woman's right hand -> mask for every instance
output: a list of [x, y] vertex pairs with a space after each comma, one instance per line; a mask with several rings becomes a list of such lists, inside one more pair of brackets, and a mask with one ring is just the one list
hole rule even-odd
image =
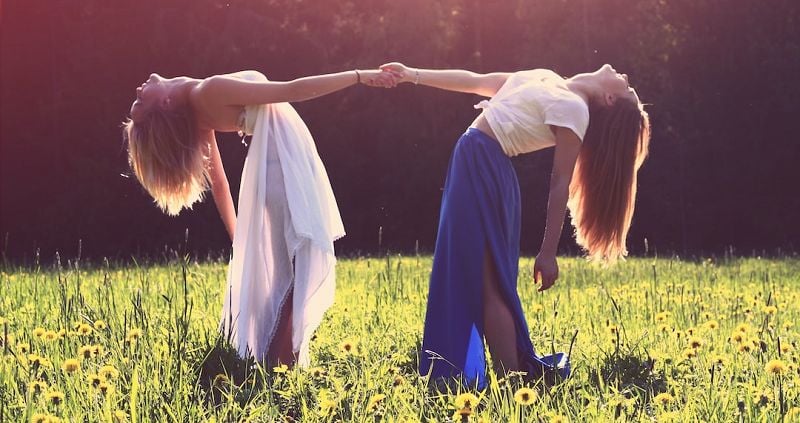
[[408, 67], [401, 63], [397, 62], [392, 62], [380, 66], [380, 69], [385, 72], [390, 72], [398, 77], [398, 82], [411, 82], [413, 78], [414, 69]]
[[360, 82], [368, 86], [373, 87], [393, 88], [400, 82], [397, 73], [378, 70], [372, 69], [374, 70], [358, 70]]
[[541, 292], [550, 288], [558, 278], [559, 272], [557, 261], [555, 255], [545, 254], [539, 254], [535, 259], [534, 270], [533, 268], [534, 283], [541, 281], [541, 285], [538, 291]]

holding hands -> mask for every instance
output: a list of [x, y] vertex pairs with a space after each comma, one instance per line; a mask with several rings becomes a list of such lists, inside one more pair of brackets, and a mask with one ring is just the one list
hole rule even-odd
[[413, 72], [403, 64], [395, 62], [382, 65], [380, 69], [370, 70], [357, 70], [358, 82], [371, 87], [375, 87], [392, 88], [403, 82], [409, 82], [413, 80], [408, 76]]

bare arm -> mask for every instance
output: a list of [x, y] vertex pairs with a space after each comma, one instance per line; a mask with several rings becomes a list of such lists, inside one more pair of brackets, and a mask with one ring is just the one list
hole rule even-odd
[[208, 143], [210, 147], [210, 166], [209, 173], [213, 198], [218, 211], [232, 242], [234, 237], [236, 221], [236, 215], [228, 181], [225, 172], [213, 130], [208, 137]]
[[218, 75], [206, 79], [197, 88], [197, 96], [207, 103], [225, 105], [239, 105], [262, 104], [286, 102], [298, 102], [323, 96], [356, 84], [360, 81], [373, 86], [391, 87], [395, 85], [396, 75], [376, 70], [356, 70], [343, 72], [305, 77], [286, 82], [272, 81], [249, 81], [226, 75]]
[[550, 182], [545, 231], [541, 247], [534, 266], [534, 279], [536, 283], [540, 277], [542, 284], [538, 291], [544, 291], [554, 284], [558, 276], [558, 268], [556, 260], [556, 253], [566, 214], [567, 203], [569, 192], [569, 187], [575, 165], [581, 146], [581, 142], [577, 135], [571, 130], [563, 127], [556, 127], [556, 145]]
[[410, 82], [446, 90], [476, 94], [487, 97], [493, 97], [512, 73], [497, 72], [485, 74], [481, 74], [465, 70], [437, 70], [414, 68], [410, 68], [400, 63], [394, 62], [381, 66], [382, 70], [391, 72], [400, 76], [399, 82]]

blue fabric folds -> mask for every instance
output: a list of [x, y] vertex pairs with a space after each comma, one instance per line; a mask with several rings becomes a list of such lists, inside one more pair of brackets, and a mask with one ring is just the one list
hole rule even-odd
[[432, 270], [419, 369], [421, 375], [430, 375], [431, 380], [457, 380], [480, 389], [486, 386], [486, 359], [483, 339], [484, 335], [482, 291], [484, 254], [488, 247], [495, 265], [502, 294], [515, 320], [517, 344], [522, 357], [529, 359], [527, 367], [548, 365], [535, 356], [517, 290], [521, 206], [518, 180], [510, 160], [504, 153], [499, 143], [475, 128], [469, 128], [460, 138], [451, 156], [443, 196]]

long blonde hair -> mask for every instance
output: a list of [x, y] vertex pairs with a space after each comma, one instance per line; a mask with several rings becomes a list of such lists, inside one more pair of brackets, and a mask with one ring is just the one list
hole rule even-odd
[[637, 186], [637, 172], [648, 154], [650, 135], [649, 116], [640, 103], [621, 99], [610, 106], [600, 105], [590, 102], [590, 123], [583, 141], [570, 185], [568, 205], [577, 243], [585, 250], [589, 259], [607, 262], [613, 262], [627, 255], [626, 238], [633, 216]]
[[209, 188], [208, 159], [207, 150], [196, 136], [195, 119], [188, 109], [170, 110], [155, 107], [135, 122], [128, 118], [123, 124], [123, 137], [127, 141], [130, 165], [139, 182], [153, 198], [158, 207], [167, 214], [175, 216], [184, 208], [191, 208], [194, 203], [203, 199], [204, 193]]

